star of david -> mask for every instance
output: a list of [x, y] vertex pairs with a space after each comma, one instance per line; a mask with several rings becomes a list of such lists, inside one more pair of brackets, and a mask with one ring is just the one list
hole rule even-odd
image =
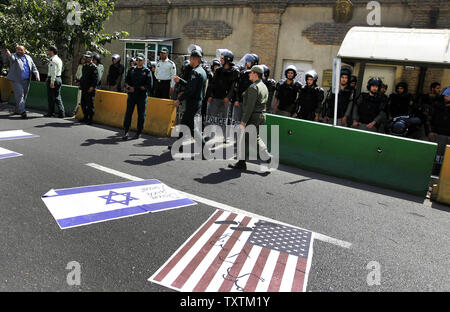
[[[115, 204], [117, 203], [122, 204], [128, 206], [130, 202], [130, 201], [137, 200], [139, 199], [137, 198], [131, 197], [131, 192], [119, 193], [112, 191], [110, 191], [110, 192], [108, 195], [100, 196], [99, 197], [107, 200], [106, 205]], [[116, 200], [112, 198], [116, 196], [121, 196], [121, 198], [126, 197], [125, 199], [121, 200]]]

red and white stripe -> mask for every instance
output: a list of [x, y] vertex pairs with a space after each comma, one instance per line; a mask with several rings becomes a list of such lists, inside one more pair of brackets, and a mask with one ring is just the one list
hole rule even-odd
[[236, 284], [245, 291], [270, 292], [298, 292], [305, 291], [312, 252], [312, 237], [309, 248], [308, 259], [302, 258], [246, 243], [252, 232], [248, 231], [237, 231], [230, 229], [235, 225], [221, 224], [213, 224], [217, 221], [235, 221], [240, 222], [242, 227], [253, 227], [260, 219], [221, 210], [217, 210], [171, 257], [149, 280], [169, 288], [185, 292], [225, 292], [242, 291]]

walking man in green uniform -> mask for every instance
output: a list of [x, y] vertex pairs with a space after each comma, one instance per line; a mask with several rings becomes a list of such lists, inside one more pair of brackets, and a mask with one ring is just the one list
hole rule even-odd
[[242, 142], [239, 142], [240, 140], [245, 140], [245, 149], [244, 153], [238, 146], [238, 162], [235, 164], [230, 164], [229, 167], [235, 169], [242, 170], [246, 170], [246, 160], [248, 159], [249, 151], [249, 140], [247, 131], [244, 132], [244, 129], [249, 126], [256, 126], [257, 141], [257, 145], [259, 148], [260, 156], [265, 162], [270, 163], [272, 156], [269, 154], [266, 146], [259, 136], [259, 126], [265, 124], [266, 119], [265, 115], [268, 98], [268, 90], [262, 79], [264, 72], [263, 66], [256, 65], [251, 68], [249, 79], [252, 83], [250, 87], [244, 92], [243, 96], [242, 115], [240, 124], [242, 135], [240, 135], [240, 139], [238, 144], [242, 146]]
[[137, 132], [133, 138], [138, 139], [142, 132], [144, 126], [147, 98], [147, 94], [152, 90], [152, 75], [151, 71], [148, 67], [144, 66], [145, 62], [145, 58], [144, 54], [138, 54], [136, 59], [137, 65], [130, 68], [126, 76], [125, 83], [126, 83], [125, 87], [128, 93], [127, 106], [124, 122], [124, 133], [123, 140], [128, 140], [128, 132], [130, 128], [134, 109], [137, 106], [138, 115]]
[[[191, 73], [187, 81], [177, 76], [173, 77], [175, 82], [185, 86], [184, 92], [181, 92], [174, 104], [177, 108], [183, 100], [186, 106], [181, 122], [181, 124], [189, 127], [192, 136], [195, 138], [194, 131], [200, 131], [200, 129], [196, 129], [194, 123], [195, 116], [200, 116], [201, 112], [201, 108], [205, 90], [207, 77], [205, 71], [201, 65], [202, 63], [202, 51], [194, 49], [190, 55], [190, 65], [192, 69]], [[205, 142], [201, 133], [199, 135], [202, 139], [202, 146], [204, 146]]]

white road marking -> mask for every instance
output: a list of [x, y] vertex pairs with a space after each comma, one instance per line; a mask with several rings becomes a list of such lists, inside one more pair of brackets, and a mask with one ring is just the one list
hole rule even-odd
[[[352, 245], [352, 243], [337, 239], [329, 236], [305, 229], [292, 225], [259, 215], [227, 205], [195, 195], [183, 192], [178, 190], [182, 195], [194, 201], [213, 207], [221, 209], [227, 211], [239, 214], [244, 214], [250, 217], [257, 218], [269, 222], [271, 222], [299, 229], [309, 231], [313, 233], [313, 238], [318, 240], [332, 244], [344, 248], [350, 248]], [[141, 181], [145, 179], [137, 177], [112, 169], [93, 163], [88, 163], [86, 165], [99, 170], [133, 181]]]

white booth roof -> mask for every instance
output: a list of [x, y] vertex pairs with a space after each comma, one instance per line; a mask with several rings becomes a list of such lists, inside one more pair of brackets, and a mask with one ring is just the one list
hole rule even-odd
[[450, 65], [450, 29], [424, 29], [402, 28], [372, 27], [353, 27], [348, 32], [341, 46], [337, 56], [344, 59], [350, 59], [373, 60], [393, 62], [393, 61], [411, 63], [422, 63]]

